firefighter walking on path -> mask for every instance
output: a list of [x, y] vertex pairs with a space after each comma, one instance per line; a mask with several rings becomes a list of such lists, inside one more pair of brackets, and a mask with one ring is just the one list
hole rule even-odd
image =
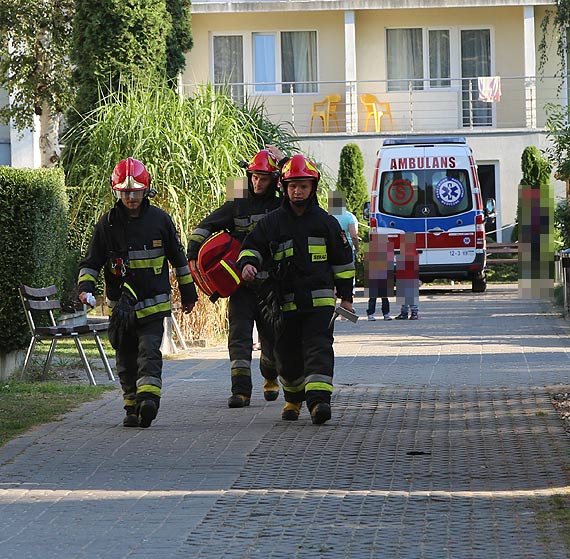
[[118, 200], [113, 208], [99, 219], [85, 257], [81, 262], [78, 282], [79, 298], [85, 304], [90, 303], [100, 271], [103, 266], [108, 305], [112, 310], [109, 328], [109, 339], [116, 352], [116, 365], [123, 392], [125, 415], [123, 426], [148, 428], [156, 416], [160, 405], [162, 381], [162, 355], [160, 349], [164, 328], [164, 318], [171, 315], [169, 261], [176, 272], [184, 313], [193, 309], [197, 296], [185, 253], [171, 218], [166, 212], [150, 204], [149, 198], [155, 194], [150, 188], [151, 178], [144, 164], [130, 157], [116, 164], [111, 177], [112, 190]]
[[270, 267], [276, 281], [283, 314], [283, 326], [277, 333], [275, 349], [276, 362], [286, 402], [281, 414], [283, 420], [297, 420], [305, 399], [314, 424], [322, 424], [331, 418], [330, 404], [333, 385], [334, 354], [333, 349], [333, 320], [336, 298], [340, 297], [342, 307], [352, 312], [354, 268], [351, 248], [337, 220], [319, 207], [316, 195], [320, 174], [315, 165], [301, 154], [297, 154], [284, 164], [281, 177], [284, 193], [283, 206], [261, 220], [244, 242], [238, 262], [244, 281], [252, 281], [259, 269]]
[[[274, 341], [273, 327], [260, 311], [261, 307], [260, 303], [267, 290], [268, 272], [261, 268], [252, 284], [240, 286], [234, 294], [230, 296], [228, 312], [229, 326], [228, 346], [231, 372], [231, 395], [228, 400], [228, 407], [233, 408], [249, 407], [252, 391], [251, 366], [252, 358], [254, 322], [256, 322], [261, 346], [260, 367], [261, 373], [264, 378], [264, 397], [268, 402], [278, 399], [279, 389], [273, 351]], [[229, 200], [199, 223], [191, 235], [187, 254], [191, 270], [195, 271], [199, 249], [206, 240], [216, 232], [224, 230], [241, 243], [245, 237], [267, 213], [279, 207], [280, 201], [277, 190], [277, 186], [280, 173], [277, 158], [269, 150], [260, 150], [246, 166], [247, 184], [247, 192], [240, 195], [234, 194], [234, 199]]]

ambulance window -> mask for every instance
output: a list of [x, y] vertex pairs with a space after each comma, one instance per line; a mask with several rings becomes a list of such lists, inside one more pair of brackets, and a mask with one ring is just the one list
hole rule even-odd
[[402, 217], [413, 217], [414, 207], [418, 200], [418, 188], [419, 182], [417, 174], [411, 171], [390, 171], [382, 173], [382, 179], [380, 189], [380, 204], [379, 211], [391, 215]]
[[426, 170], [426, 196], [427, 200], [431, 200], [437, 209], [438, 215], [443, 216], [455, 215], [472, 209], [472, 198], [467, 170], [449, 169], [444, 170], [439, 170], [430, 172]]

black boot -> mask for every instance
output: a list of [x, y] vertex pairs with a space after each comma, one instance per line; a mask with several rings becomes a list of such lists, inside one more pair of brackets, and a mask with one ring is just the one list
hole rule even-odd
[[126, 415], [123, 420], [123, 426], [128, 427], [139, 427], [139, 420], [136, 409], [136, 406], [125, 406]]
[[250, 397], [240, 394], [234, 394], [228, 398], [228, 408], [240, 408], [245, 407], [250, 405]]
[[265, 379], [263, 388], [264, 392], [264, 397], [266, 401], [273, 401], [277, 399], [279, 395], [279, 385], [276, 379]]
[[158, 409], [157, 403], [153, 400], [148, 399], [143, 401], [139, 406], [139, 426], [142, 428], [148, 428], [157, 415]]
[[314, 405], [311, 411], [311, 415], [312, 423], [318, 425], [322, 424], [331, 419], [331, 408], [329, 404], [325, 402], [321, 402]]

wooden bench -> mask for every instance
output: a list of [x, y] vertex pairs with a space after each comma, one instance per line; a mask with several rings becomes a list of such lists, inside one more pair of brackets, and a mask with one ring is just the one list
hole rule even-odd
[[[518, 243], [487, 243], [487, 266], [490, 266], [500, 264], [518, 264], [518, 251], [519, 253]], [[510, 257], [503, 257], [503, 255], [510, 255]], [[495, 257], [495, 255], [500, 255], [499, 257]]]

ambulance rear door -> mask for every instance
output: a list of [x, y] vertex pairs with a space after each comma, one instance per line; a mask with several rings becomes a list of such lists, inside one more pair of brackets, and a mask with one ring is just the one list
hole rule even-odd
[[407, 168], [407, 160], [406, 153], [408, 149], [392, 149], [385, 150], [378, 178], [377, 193], [373, 192], [371, 210], [371, 217], [376, 218], [376, 232], [386, 234], [394, 240], [394, 248], [399, 250], [399, 235], [403, 233], [415, 233], [420, 266], [426, 263], [425, 249], [427, 245], [427, 224], [426, 217], [419, 210], [427, 205], [424, 181], [421, 176], [422, 171]]
[[471, 162], [465, 146], [441, 145], [425, 146], [422, 160], [416, 162], [422, 165], [421, 178], [423, 184], [424, 204], [420, 209], [426, 220], [426, 248], [424, 262], [427, 266], [442, 265], [467, 265], [474, 262], [476, 254], [476, 216], [477, 210], [473, 193], [474, 186], [471, 177]]

